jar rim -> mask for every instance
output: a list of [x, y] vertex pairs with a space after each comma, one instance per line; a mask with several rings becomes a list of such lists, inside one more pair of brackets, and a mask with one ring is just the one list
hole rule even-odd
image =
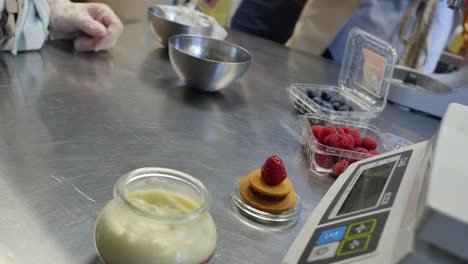
[[[186, 173], [176, 170], [167, 168], [155, 167], [147, 167], [134, 170], [120, 177], [117, 181], [114, 187], [114, 197], [118, 197], [122, 201], [133, 211], [139, 215], [148, 218], [161, 221], [170, 221], [172, 222], [185, 221], [193, 219], [203, 215], [209, 211], [211, 207], [212, 201], [211, 195], [203, 183], [194, 177]], [[189, 213], [181, 215], [161, 215], [149, 212], [136, 206], [128, 200], [125, 190], [127, 185], [133, 181], [147, 177], [165, 177], [179, 180], [190, 185], [200, 193], [201, 199], [199, 208]]]

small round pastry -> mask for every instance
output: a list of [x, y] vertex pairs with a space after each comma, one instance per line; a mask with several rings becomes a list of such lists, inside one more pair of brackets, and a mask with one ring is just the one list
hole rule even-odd
[[287, 178], [283, 180], [280, 184], [276, 185], [268, 185], [263, 179], [261, 175], [261, 170], [259, 169], [254, 171], [247, 176], [249, 179], [250, 187], [259, 193], [266, 196], [277, 197], [286, 197], [289, 193], [293, 191], [293, 187], [291, 181]]
[[296, 195], [294, 191], [289, 192], [285, 198], [280, 200], [274, 199], [269, 199], [265, 197], [260, 197], [254, 194], [251, 189], [250, 182], [248, 177], [244, 177], [240, 182], [239, 189], [240, 194], [245, 201], [250, 205], [260, 210], [268, 212], [279, 213], [284, 212], [294, 207], [296, 202]]

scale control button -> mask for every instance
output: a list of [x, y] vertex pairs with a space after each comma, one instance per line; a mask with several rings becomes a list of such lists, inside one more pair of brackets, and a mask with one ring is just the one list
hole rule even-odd
[[408, 161], [408, 157], [407, 157], [400, 159], [398, 163], [397, 167], [401, 167], [405, 166]]
[[367, 220], [351, 224], [346, 234], [346, 237], [350, 237], [355, 235], [359, 235], [373, 232], [377, 221], [376, 219], [369, 219]]
[[348, 255], [366, 251], [368, 247], [371, 237], [369, 234], [367, 235], [361, 235], [346, 239], [341, 242], [337, 255], [340, 256]]
[[340, 227], [339, 227], [323, 231], [320, 235], [320, 236], [316, 243], [317, 245], [326, 244], [332, 242], [341, 240], [343, 238], [347, 228], [347, 226], [342, 226]]
[[331, 243], [314, 247], [311, 252], [306, 262], [310, 262], [334, 257], [340, 243], [339, 241]]
[[392, 195], [392, 193], [390, 192], [386, 193], [385, 193], [382, 200], [381, 205], [385, 205], [389, 202]]

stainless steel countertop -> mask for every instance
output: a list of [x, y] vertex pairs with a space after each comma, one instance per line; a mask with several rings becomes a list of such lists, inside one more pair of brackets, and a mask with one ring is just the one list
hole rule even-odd
[[[118, 46], [110, 52], [88, 53], [75, 53], [69, 43], [57, 42], [48, 44], [41, 52], [29, 52], [14, 57], [8, 54], [0, 55], [0, 224], [0, 263], [97, 264], [93, 238], [93, 227], [98, 213], [111, 198], [113, 185], [117, 178], [128, 171], [145, 166], [162, 166], [185, 171], [202, 180], [215, 198], [212, 213], [218, 229], [218, 244], [213, 263], [279, 263], [302, 226], [332, 182], [330, 178], [317, 177], [309, 172], [300, 144], [294, 136], [297, 130], [296, 113], [289, 102], [285, 88], [291, 82], [335, 83], [340, 67], [325, 60], [290, 51], [279, 45], [234, 31], [230, 32], [229, 40], [247, 48], [253, 53], [253, 63], [243, 79], [221, 93], [212, 94], [196, 92], [186, 89], [171, 67], [166, 51], [156, 44], [144, 24], [128, 24]], [[244, 223], [231, 213], [229, 195], [234, 183], [252, 170], [261, 166], [267, 156], [275, 153], [283, 158], [290, 177], [303, 201], [303, 209], [298, 224], [290, 230], [276, 231], [259, 229]], [[437, 128], [439, 121], [389, 105], [376, 123], [383, 131], [393, 133], [414, 141], [421, 141], [430, 137]]]

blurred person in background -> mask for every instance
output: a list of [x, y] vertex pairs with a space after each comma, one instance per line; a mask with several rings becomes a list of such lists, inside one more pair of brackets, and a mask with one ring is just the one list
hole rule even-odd
[[455, 23], [459, 23], [458, 17], [453, 10], [449, 8], [446, 1], [434, 0], [349, 0], [345, 1], [335, 0], [309, 0], [306, 4], [292, 36], [287, 45], [291, 47], [311, 54], [318, 55], [325, 53], [336, 62], [341, 63], [343, 59], [347, 36], [353, 27], [359, 28], [388, 42], [397, 50], [400, 59], [398, 64], [413, 68], [425, 73], [433, 72], [441, 55], [445, 48]]
[[243, 0], [232, 19], [231, 24], [231, 28], [252, 34], [284, 44], [290, 38], [304, 5], [307, 0]]
[[95, 51], [108, 49], [114, 46], [123, 29], [123, 25], [115, 14], [107, 5], [94, 3], [73, 3], [68, 0], [0, 0], [0, 9], [2, 16], [0, 20], [0, 49], [10, 51], [15, 55], [18, 51], [35, 50], [40, 49], [49, 36], [53, 39], [73, 39], [75, 49], [82, 51]]
[[468, 7], [468, 0], [466, 0], [464, 1], [465, 5], [464, 16], [462, 27], [462, 33], [460, 36], [463, 44], [462, 45], [462, 49], [464, 49], [464, 60], [461, 65], [462, 66], [466, 66], [468, 63], [468, 9], [465, 7]]
[[211, 16], [216, 19], [218, 23], [222, 26], [227, 26], [230, 18], [231, 10], [233, 4], [231, 0], [198, 0], [197, 2], [197, 6], [199, 10], [207, 15]]
[[446, 45], [455, 24], [459, 23], [458, 17], [453, 10], [449, 8], [446, 1], [433, 0], [304, 0], [243, 0], [232, 20], [231, 27], [252, 34], [281, 43], [286, 43], [289, 47], [318, 56], [322, 55], [341, 64], [343, 58], [347, 37], [352, 27], [357, 27], [390, 43], [398, 52], [400, 59], [399, 64], [420, 70], [425, 73], [432, 73]]

